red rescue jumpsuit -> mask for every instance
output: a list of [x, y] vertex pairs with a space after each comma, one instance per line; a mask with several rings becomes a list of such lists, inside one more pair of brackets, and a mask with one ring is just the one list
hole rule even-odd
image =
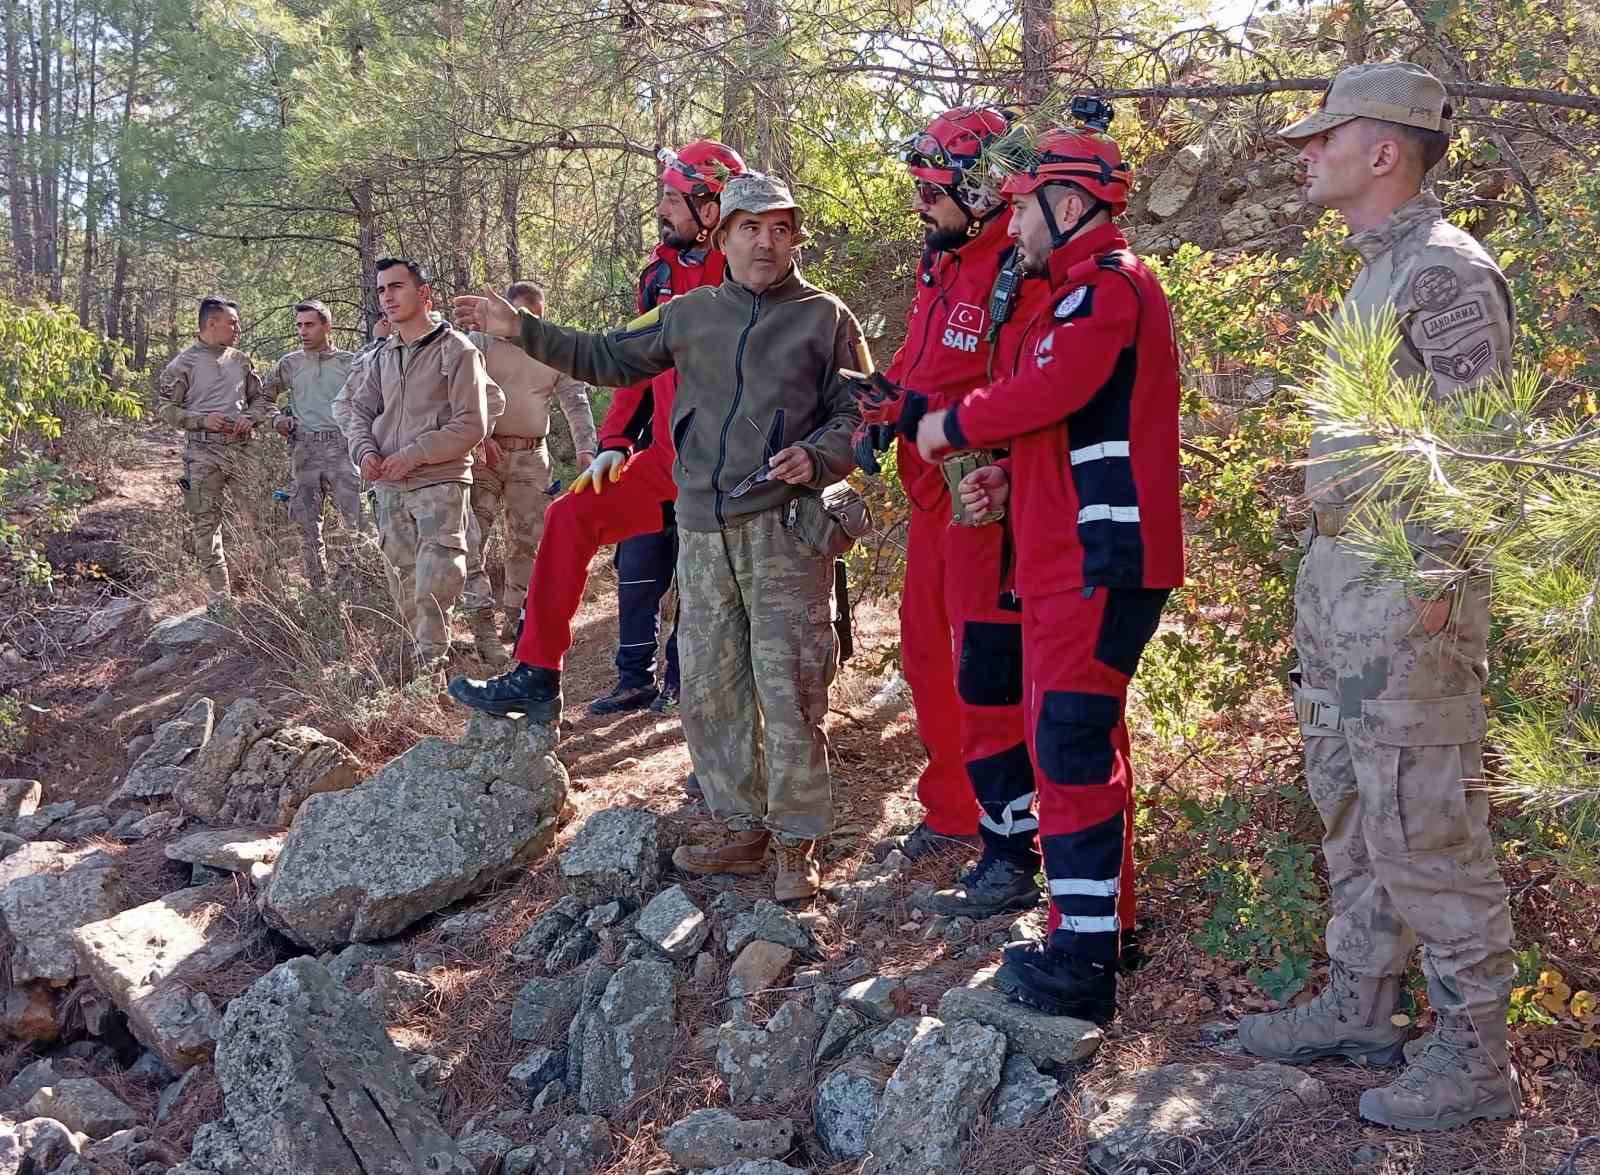
[[[550, 504], [530, 581], [516, 657], [523, 664], [559, 671], [572, 641], [571, 622], [579, 609], [591, 559], [604, 546], [661, 530], [677, 493], [672, 474], [674, 447], [669, 425], [676, 386], [676, 371], [671, 371], [616, 391], [599, 433], [601, 448], [630, 454], [617, 482], [604, 485], [602, 493], [567, 493]], [[677, 294], [723, 281], [725, 258], [717, 250], [685, 251], [663, 244], [656, 248], [640, 277], [637, 305], [642, 314]], [[648, 427], [650, 440], [638, 447]]]
[[1118, 958], [1119, 930], [1133, 926], [1133, 784], [1125, 709], [1127, 687], [1168, 596], [1183, 580], [1183, 543], [1179, 496], [1178, 358], [1169, 306], [1156, 277], [1131, 253], [1116, 226], [1107, 224], [1067, 243], [1049, 257], [1049, 298], [1024, 327], [1018, 351], [994, 384], [967, 394], [945, 418], [945, 438], [958, 448], [1004, 445], [1010, 447], [1011, 515], [1017, 543], [1017, 588], [1022, 597], [1024, 701], [1030, 750], [1041, 783], [1038, 807], [1040, 840], [1051, 897], [1052, 947], [1107, 964]]
[[[916, 787], [929, 829], [945, 835], [983, 834], [987, 846], [1022, 863], [1032, 863], [1035, 822], [1028, 807], [1035, 788], [1024, 735], [1021, 686], [1021, 610], [1009, 583], [1010, 541], [1007, 522], [977, 527], [953, 524], [951, 499], [942, 472], [902, 439], [897, 445], [897, 467], [910, 504], [905, 581], [900, 608], [902, 665], [914, 699], [919, 733], [930, 757]], [[988, 381], [991, 347], [990, 296], [1008, 244], [1008, 209], [988, 221], [979, 235], [956, 250], [926, 253], [917, 270], [915, 298], [908, 314], [906, 338], [885, 371], [889, 381], [927, 396], [932, 407], [942, 407]]]

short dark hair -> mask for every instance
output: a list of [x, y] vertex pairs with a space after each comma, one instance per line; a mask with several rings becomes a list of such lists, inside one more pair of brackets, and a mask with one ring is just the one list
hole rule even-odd
[[[1392, 134], [1400, 144], [1403, 152], [1411, 156], [1420, 166], [1421, 172], [1425, 174], [1441, 161], [1447, 153], [1449, 145], [1449, 134], [1445, 131], [1418, 127], [1374, 118], [1367, 120], [1374, 129], [1369, 134], [1368, 143], [1376, 142], [1379, 136]], [[1449, 119], [1453, 113], [1450, 104], [1446, 103], [1442, 111], [1442, 118]]]
[[232, 309], [237, 312], [239, 308], [237, 301], [217, 295], [203, 297], [199, 303], [197, 317], [197, 328], [203, 330], [214, 315], [224, 309]]
[[296, 304], [295, 309], [296, 314], [307, 312], [312, 312], [317, 314], [325, 324], [332, 325], [331, 313], [326, 305], [319, 300], [309, 299]]
[[515, 301], [521, 299], [543, 303], [545, 299], [545, 291], [543, 287], [532, 281], [516, 281], [507, 288], [506, 297], [508, 301]]
[[403, 267], [409, 272], [418, 286], [429, 284], [431, 280], [426, 270], [417, 262], [409, 259], [394, 257], [382, 257], [375, 262], [374, 269], [375, 275], [386, 269], [398, 266]]

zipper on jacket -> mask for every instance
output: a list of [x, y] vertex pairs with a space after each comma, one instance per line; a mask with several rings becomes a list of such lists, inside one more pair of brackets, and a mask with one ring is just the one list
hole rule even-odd
[[742, 358], [748, 336], [756, 322], [761, 305], [761, 295], [753, 295], [751, 315], [737, 342], [735, 358], [735, 394], [720, 433], [718, 459], [713, 471], [714, 508], [719, 527], [725, 527], [724, 494], [720, 487], [720, 480], [726, 459], [727, 442], [731, 426], [737, 417], [742, 398], [743, 385]]

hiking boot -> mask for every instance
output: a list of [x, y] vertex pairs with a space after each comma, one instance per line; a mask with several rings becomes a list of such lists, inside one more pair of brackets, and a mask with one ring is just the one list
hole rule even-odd
[[1480, 1032], [1463, 1012], [1440, 1013], [1434, 1031], [1421, 1039], [1423, 1047], [1408, 1058], [1411, 1063], [1394, 1083], [1362, 1093], [1359, 1103], [1360, 1118], [1393, 1128], [1416, 1131], [1448, 1130], [1481, 1119], [1508, 1119], [1517, 1115], [1520, 1105], [1520, 1088], [1517, 1073], [1506, 1052], [1503, 1011]]
[[961, 876], [952, 887], [934, 892], [928, 902], [929, 908], [939, 914], [979, 919], [1030, 909], [1038, 903], [1041, 896], [1034, 876], [1035, 870], [986, 852], [969, 871]]
[[764, 829], [732, 833], [719, 842], [711, 844], [685, 844], [675, 850], [672, 857], [673, 865], [683, 872], [698, 875], [715, 874], [732, 874], [744, 876], [757, 876], [765, 871], [766, 857], [770, 834]]
[[1055, 1016], [1067, 1016], [1103, 1025], [1116, 1016], [1116, 972], [1114, 968], [1049, 948], [1044, 943], [1028, 943], [1006, 948], [1004, 962], [994, 975], [993, 986], [1017, 1002]]
[[1299, 1062], [1331, 1057], [1345, 1057], [1376, 1066], [1390, 1066], [1400, 1063], [1407, 1030], [1390, 1023], [1398, 1005], [1399, 979], [1393, 976], [1377, 978], [1360, 977], [1333, 961], [1327, 986], [1308, 1002], [1273, 1013], [1248, 1015], [1239, 1021], [1238, 1038], [1243, 1048], [1252, 1055], [1280, 1061]]
[[917, 861], [934, 852], [948, 852], [959, 849], [964, 852], [981, 848], [981, 840], [976, 836], [953, 836], [937, 833], [924, 822], [920, 822], [909, 834], [890, 838], [884, 842], [887, 851], [899, 850], [910, 861]]
[[692, 772], [683, 780], [682, 786], [686, 797], [697, 800], [703, 800], [704, 794], [700, 782], [696, 773]]
[[559, 671], [519, 663], [508, 672], [485, 680], [461, 677], [450, 680], [448, 694], [459, 703], [495, 716], [508, 718], [524, 716], [533, 721], [558, 724], [562, 709], [562, 697]]
[[811, 900], [820, 889], [820, 870], [816, 857], [815, 840], [806, 840], [793, 845], [777, 844], [777, 874], [774, 884], [774, 898], [781, 903]]
[[678, 713], [680, 696], [678, 686], [664, 685], [661, 689], [658, 696], [649, 706], [651, 712], [661, 715], [670, 715]]
[[490, 664], [500, 664], [506, 660], [507, 652], [497, 631], [493, 611], [489, 607], [473, 611], [469, 618], [469, 628], [473, 637], [475, 650], [480, 659]]
[[639, 710], [648, 706], [659, 696], [659, 691], [653, 683], [642, 686], [626, 686], [619, 683], [606, 695], [591, 702], [588, 708], [590, 713], [596, 715], [606, 715]]

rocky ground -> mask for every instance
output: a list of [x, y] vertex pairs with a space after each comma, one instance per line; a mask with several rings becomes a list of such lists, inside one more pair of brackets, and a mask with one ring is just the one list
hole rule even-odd
[[[1121, 1018], [1107, 1028], [1026, 1012], [987, 984], [1001, 944], [1039, 932], [1042, 914], [977, 923], [930, 916], [921, 902], [961, 866], [958, 855], [911, 865], [879, 843], [917, 818], [907, 792], [921, 761], [903, 690], [873, 662], [893, 631], [883, 608], [861, 608], [858, 652], [833, 697], [838, 828], [826, 848], [827, 890], [807, 909], [774, 906], [768, 879], [686, 879], [670, 872], [671, 848], [706, 829], [705, 811], [678, 789], [689, 764], [675, 720], [647, 714], [595, 719], [581, 705], [609, 682], [611, 595], [600, 574], [581, 619], [563, 730], [459, 716], [431, 697], [406, 694], [380, 739], [351, 716], [328, 715], [223, 622], [163, 600], [104, 598], [78, 606], [84, 639], [34, 675], [26, 778], [0, 781], [0, 1174], [281, 1175], [285, 1172], [717, 1173], [721, 1175], [1115, 1172], [1549, 1172], [1600, 1116], [1592, 1048], [1537, 1067], [1524, 1049], [1527, 1117], [1426, 1139], [1361, 1126], [1354, 1102], [1387, 1075], [1336, 1063], [1293, 1069], [1241, 1057], [1231, 1028], [1240, 1013], [1273, 1005], [1235, 967], [1192, 946], [1205, 898], [1189, 881], [1150, 877], [1144, 896], [1144, 967], [1124, 983]], [[1155, 807], [1183, 755], [1151, 744], [1143, 752]], [[1517, 880], [1519, 925], [1535, 924], [1539, 888]]]

